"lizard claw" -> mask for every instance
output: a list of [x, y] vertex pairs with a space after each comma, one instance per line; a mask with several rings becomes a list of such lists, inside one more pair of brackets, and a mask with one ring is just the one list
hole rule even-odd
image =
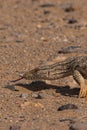
[[87, 97], [87, 87], [86, 86], [82, 88], [81, 89], [79, 95], [80, 98], [83, 98]]

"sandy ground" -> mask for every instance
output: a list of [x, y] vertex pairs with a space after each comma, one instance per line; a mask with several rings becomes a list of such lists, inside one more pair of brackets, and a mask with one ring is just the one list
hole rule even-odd
[[[34, 68], [43, 63], [54, 59], [56, 56], [61, 58], [70, 56], [82, 55], [87, 53], [87, 1], [85, 0], [79, 1], [81, 0], [20, 0], [0, 0], [0, 130], [61, 130], [78, 130], [87, 130], [87, 99], [82, 99], [78, 98], [79, 90], [79, 86], [75, 82], [72, 77], [68, 77], [56, 81], [52, 81], [50, 85], [43, 82], [34, 82], [23, 80], [16, 83], [10, 83], [10, 79], [11, 80], [18, 78], [18, 74], [30, 69]], [[79, 109], [66, 109], [61, 111], [57, 111], [59, 107], [67, 104], [72, 104], [76, 105]], [[72, 52], [60, 54], [59, 51], [65, 49]]]

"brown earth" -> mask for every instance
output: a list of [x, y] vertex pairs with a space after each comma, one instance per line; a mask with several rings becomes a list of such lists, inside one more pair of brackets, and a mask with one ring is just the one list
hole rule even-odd
[[[86, 0], [27, 0], [29, 1], [23, 0], [0, 0], [0, 130], [60, 130], [64, 130], [74, 129], [69, 126], [76, 122], [79, 124], [82, 122], [87, 122], [87, 99], [82, 99], [78, 98], [79, 91], [79, 87], [74, 81], [72, 77], [68, 77], [57, 81], [52, 81], [51, 85], [40, 82], [33, 82], [24, 80], [20, 81], [15, 84], [10, 83], [10, 79], [11, 80], [18, 78], [18, 74], [26, 70], [31, 69], [37, 66], [42, 63], [53, 59], [57, 56], [62, 58], [63, 57], [70, 57], [73, 55], [82, 55], [87, 53], [87, 2]], [[76, 105], [79, 109], [68, 109], [62, 111], [58, 111], [59, 107], [66, 104], [72, 104]], [[68, 47], [67, 52], [70, 46], [72, 52], [61, 54], [62, 53], [57, 53], [62, 49], [66, 48]], [[85, 128], [83, 123], [82, 129]], [[74, 50], [78, 52], [73, 52]], [[79, 47], [81, 48], [74, 48]]]

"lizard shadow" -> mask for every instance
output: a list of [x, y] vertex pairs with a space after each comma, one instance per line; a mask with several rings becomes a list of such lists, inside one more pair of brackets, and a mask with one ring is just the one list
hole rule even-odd
[[79, 90], [81, 89], [77, 88], [71, 88], [71, 87], [67, 85], [68, 86], [59, 86], [48, 84], [44, 83], [46, 82], [38, 81], [34, 81], [36, 82], [33, 82], [29, 84], [18, 83], [14, 85], [10, 85], [12, 86], [10, 88], [10, 86], [5, 87], [12, 90], [12, 87], [13, 86], [14, 89], [14, 86], [19, 86], [30, 90], [35, 92], [38, 91], [44, 90], [47, 89], [55, 89], [56, 94], [57, 93], [60, 93], [61, 95], [73, 97], [71, 96], [77, 96], [79, 94]]

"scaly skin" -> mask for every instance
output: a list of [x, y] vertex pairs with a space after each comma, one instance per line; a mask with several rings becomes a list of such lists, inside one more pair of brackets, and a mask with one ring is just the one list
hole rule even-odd
[[13, 81], [14, 82], [24, 78], [30, 80], [55, 80], [65, 77], [70, 76], [72, 75], [75, 81], [79, 84], [81, 88], [80, 90], [79, 97], [87, 97], [87, 85], [85, 83], [85, 79], [87, 79], [87, 56], [79, 56], [77, 57], [69, 58], [61, 62], [57, 62], [53, 64], [42, 65], [37, 68], [34, 69], [26, 72], [24, 74], [19, 77], [22, 77], [18, 79]]

